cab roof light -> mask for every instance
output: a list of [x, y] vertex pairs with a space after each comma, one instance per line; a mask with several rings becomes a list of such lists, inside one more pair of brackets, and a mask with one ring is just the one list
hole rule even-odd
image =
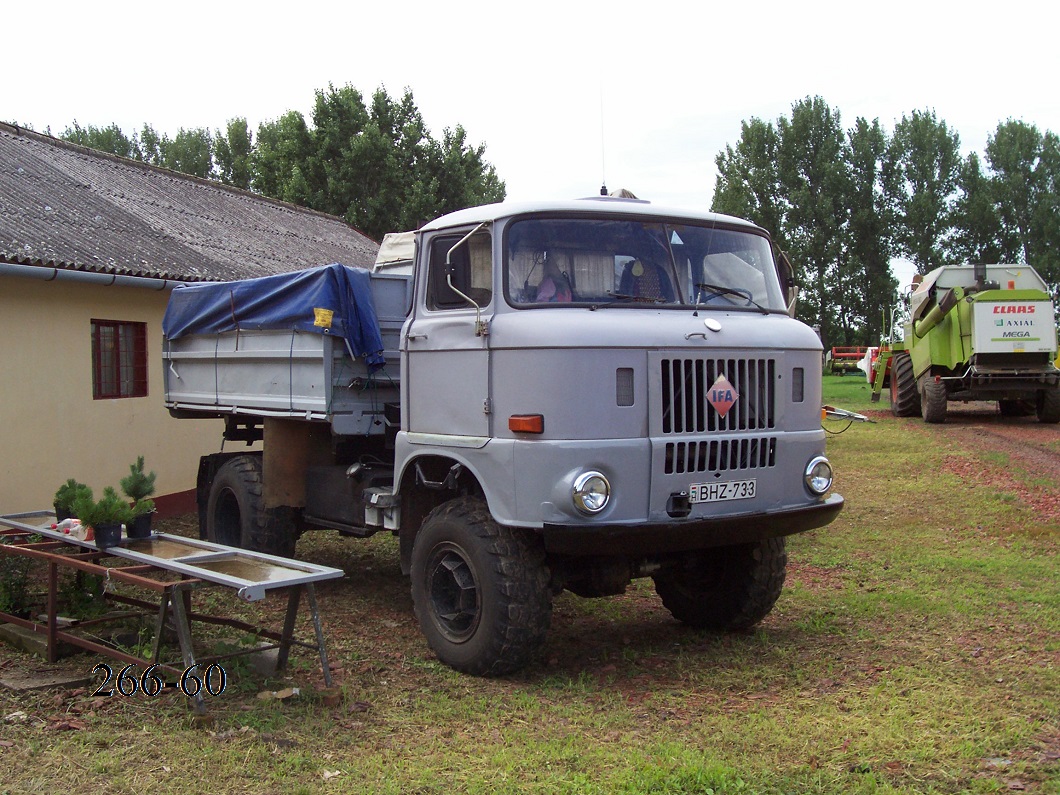
[[508, 422], [509, 430], [518, 433], [530, 433], [539, 434], [543, 433], [544, 417], [540, 414], [529, 414], [525, 415], [511, 415]]

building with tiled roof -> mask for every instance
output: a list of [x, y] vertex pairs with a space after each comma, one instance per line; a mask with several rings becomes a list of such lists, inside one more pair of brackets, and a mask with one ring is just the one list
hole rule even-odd
[[157, 472], [158, 506], [164, 513], [189, 508], [199, 455], [219, 449], [223, 425], [218, 421], [187, 422], [170, 419], [162, 401], [161, 322], [170, 289], [181, 282], [237, 280], [335, 263], [371, 267], [379, 245], [338, 218], [264, 198], [241, 190], [92, 150], [0, 123], [0, 380], [0, 515], [49, 508], [52, 494], [68, 477], [86, 482], [98, 493], [124, 476], [138, 455], [144, 455], [149, 468]]
[[92, 150], [0, 123], [0, 262], [138, 277], [183, 281], [226, 281], [274, 274], [335, 262], [371, 268], [379, 245], [338, 218], [280, 202], [230, 187]]

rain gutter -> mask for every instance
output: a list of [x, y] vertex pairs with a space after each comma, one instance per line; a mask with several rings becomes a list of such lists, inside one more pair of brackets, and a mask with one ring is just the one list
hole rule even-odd
[[175, 287], [198, 283], [179, 280], [143, 277], [59, 268], [51, 266], [26, 265], [0, 262], [0, 277], [9, 276], [29, 278], [45, 281], [67, 281], [96, 284], [103, 286], [119, 286], [132, 287], [157, 291], [170, 290]]

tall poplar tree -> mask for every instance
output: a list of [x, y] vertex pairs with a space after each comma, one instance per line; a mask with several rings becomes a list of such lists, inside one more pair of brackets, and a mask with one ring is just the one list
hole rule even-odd
[[172, 140], [167, 140], [162, 150], [162, 160], [161, 165], [172, 170], [206, 179], [214, 176], [213, 151], [213, 136], [207, 128], [181, 128]]
[[246, 190], [250, 189], [252, 177], [251, 158], [253, 147], [252, 134], [245, 118], [239, 117], [228, 121], [225, 133], [214, 131], [214, 160], [218, 178], [226, 184]]
[[904, 116], [896, 126], [888, 149], [884, 171], [884, 186], [894, 220], [897, 249], [914, 263], [920, 273], [926, 273], [948, 262], [947, 245], [953, 226], [952, 210], [957, 196], [958, 179], [962, 163], [959, 135], [948, 128], [945, 122], [937, 119], [934, 111], [915, 111], [909, 116]]
[[893, 303], [895, 284], [890, 274], [891, 241], [889, 216], [880, 178], [888, 140], [878, 122], [859, 118], [852, 129], [843, 132], [840, 114], [818, 96], [793, 105], [791, 118], [781, 117], [775, 125], [756, 119], [744, 123], [740, 140], [715, 157], [719, 172], [712, 209], [751, 219], [769, 230], [778, 244], [790, 254], [801, 288], [799, 316], [818, 327], [826, 346], [871, 343], [879, 338], [886, 313]]
[[267, 196], [295, 204], [312, 207], [313, 192], [304, 172], [313, 150], [313, 143], [310, 131], [302, 114], [296, 111], [290, 111], [278, 119], [258, 126], [257, 141], [250, 159], [253, 189]]
[[800, 307], [818, 328], [825, 346], [845, 343], [838, 341], [843, 311], [842, 270], [848, 264], [844, 244], [848, 215], [845, 199], [849, 190], [849, 172], [844, 156], [844, 135], [838, 110], [834, 110], [820, 97], [805, 99], [793, 105], [791, 119], [779, 118], [777, 126], [779, 137], [778, 161], [781, 190], [788, 200], [784, 236], [790, 247], [791, 258], [803, 271]]
[[988, 139], [986, 154], [993, 176], [994, 195], [1001, 222], [1006, 259], [1013, 262], [1025, 262], [1035, 267], [1043, 277], [1054, 286], [1060, 284], [1060, 162], [1060, 140], [1052, 132], [1040, 133], [1036, 126], [1019, 121], [1010, 120], [999, 125], [994, 135]]
[[873, 342], [879, 339], [889, 321], [888, 316], [896, 299], [896, 282], [889, 271], [893, 247], [890, 219], [882, 186], [882, 169], [887, 147], [887, 138], [877, 119], [871, 122], [858, 117], [853, 128], [848, 130], [846, 155], [849, 166], [849, 191], [847, 199], [850, 214], [847, 238], [847, 266], [840, 276], [844, 314], [840, 320], [844, 330], [846, 343]]
[[954, 261], [973, 263], [1000, 263], [1013, 260], [1013, 253], [1018, 247], [1015, 236], [1006, 233], [1002, 223], [997, 196], [997, 185], [990, 175], [984, 173], [979, 156], [972, 151], [962, 165], [958, 182], [960, 193], [953, 206], [953, 233], [950, 246], [950, 251]]
[[714, 158], [718, 171], [712, 205], [714, 211], [752, 220], [770, 232], [778, 246], [786, 250], [784, 219], [788, 204], [782, 198], [778, 166], [779, 137], [775, 126], [770, 122], [753, 118], [741, 124], [741, 136], [735, 147], [728, 146]]

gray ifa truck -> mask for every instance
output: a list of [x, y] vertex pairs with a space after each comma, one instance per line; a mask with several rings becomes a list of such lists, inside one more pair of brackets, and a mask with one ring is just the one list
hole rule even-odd
[[785, 536], [827, 525], [841, 510], [821, 424], [821, 345], [814, 331], [792, 317], [795, 289], [790, 267], [761, 228], [736, 218], [604, 197], [574, 201], [480, 206], [447, 215], [418, 230], [410, 262], [368, 271], [339, 265], [241, 282], [174, 289], [164, 322], [165, 398], [172, 415], [183, 418], [224, 417], [226, 440], [253, 443], [253, 450], [205, 455], [197, 473], [201, 532], [210, 541], [290, 556], [303, 529], [328, 528], [356, 537], [387, 530], [398, 537], [401, 569], [409, 575], [417, 620], [438, 659], [461, 672], [496, 676], [523, 667], [545, 640], [554, 599], [564, 588], [585, 597], [620, 594], [633, 578], [651, 577], [663, 603], [677, 619], [697, 628], [745, 629], [766, 616], [781, 593], [786, 567]]

